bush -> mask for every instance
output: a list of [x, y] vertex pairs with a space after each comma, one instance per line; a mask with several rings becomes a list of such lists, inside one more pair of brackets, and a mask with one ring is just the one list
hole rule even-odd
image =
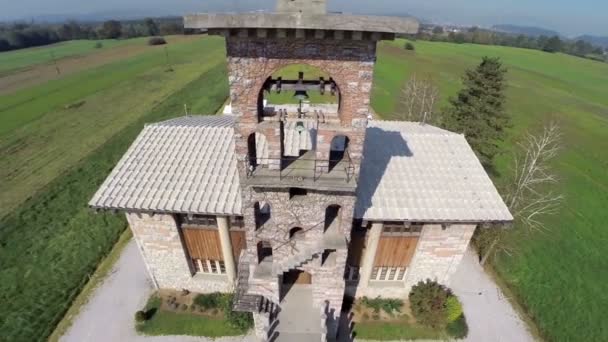
[[461, 339], [466, 337], [468, 333], [468, 326], [465, 319], [464, 315], [461, 314], [457, 319], [447, 324], [446, 331], [449, 335], [455, 338]]
[[218, 292], [208, 294], [200, 294], [195, 297], [193, 301], [196, 305], [200, 306], [204, 310], [206, 310], [215, 308], [219, 308], [223, 297], [225, 295]]
[[147, 313], [142, 310], [140, 310], [135, 313], [135, 321], [139, 323], [141, 323], [147, 320]]
[[460, 302], [456, 296], [452, 295], [452, 296], [448, 297], [446, 304], [446, 318], [448, 323], [454, 322], [455, 321], [460, 317], [463, 315], [463, 311], [462, 306]]
[[225, 294], [221, 299], [221, 305], [225, 316], [228, 322], [231, 326], [244, 332], [250, 329], [253, 325], [253, 315], [249, 312], [239, 312], [233, 311], [232, 306], [233, 298], [233, 294]]
[[165, 39], [162, 37], [150, 37], [148, 41], [148, 45], [163, 45], [167, 43]]
[[373, 309], [374, 313], [378, 313], [381, 309], [388, 314], [392, 315], [394, 311], [400, 312], [400, 310], [403, 304], [403, 300], [397, 299], [383, 298], [377, 297], [373, 299], [369, 299], [368, 297], [362, 297], [362, 303], [366, 306]]
[[444, 286], [428, 279], [424, 282], [421, 281], [412, 287], [409, 297], [412, 313], [419, 323], [426, 326], [444, 328], [447, 324], [447, 304], [448, 298], [452, 296], [451, 291]]
[[96, 42], [94, 47], [97, 49], [99, 49], [103, 47], [103, 46], [102, 42], [98, 42], [100, 41]]
[[406, 42], [405, 47], [404, 45], [405, 50], [413, 51], [415, 50], [415, 46], [410, 42]]

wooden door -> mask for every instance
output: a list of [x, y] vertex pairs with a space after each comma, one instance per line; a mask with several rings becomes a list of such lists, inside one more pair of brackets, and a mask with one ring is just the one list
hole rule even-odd
[[402, 237], [382, 236], [379, 242], [374, 264], [375, 267], [408, 267], [415, 252], [418, 241], [418, 237]]

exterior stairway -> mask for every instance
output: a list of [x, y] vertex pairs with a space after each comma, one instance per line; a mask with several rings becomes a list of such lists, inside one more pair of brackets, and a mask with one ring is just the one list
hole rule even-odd
[[247, 294], [248, 290], [249, 268], [249, 263], [245, 256], [244, 250], [239, 257], [238, 272], [235, 294], [233, 298], [233, 307], [234, 311], [245, 312], [258, 312], [262, 307], [264, 300], [263, 296]]
[[305, 246], [301, 247], [301, 251], [287, 259], [287, 260], [281, 263], [273, 263], [273, 275], [280, 275], [292, 269], [303, 266], [305, 264], [321, 256], [325, 250], [334, 250], [344, 248], [347, 246], [345, 238], [335, 233], [328, 233], [323, 236], [323, 238], [310, 246]]

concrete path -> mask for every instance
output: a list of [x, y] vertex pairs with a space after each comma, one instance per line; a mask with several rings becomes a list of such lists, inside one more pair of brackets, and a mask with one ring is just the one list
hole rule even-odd
[[525, 324], [504, 296], [502, 292], [479, 264], [477, 255], [470, 247], [451, 282], [451, 288], [461, 300], [469, 328], [469, 333], [466, 341], [478, 342], [485, 341], [499, 342], [504, 341], [514, 341], [519, 342], [534, 341]]
[[312, 289], [311, 285], [302, 285], [294, 284], [290, 289], [283, 301], [280, 304], [281, 310], [278, 316], [278, 324], [276, 329], [277, 335], [273, 342], [297, 342], [320, 341], [321, 337], [321, 308], [312, 306]]
[[[204, 342], [212, 340], [203, 338], [178, 336], [171, 336], [149, 337], [137, 335], [134, 326], [134, 313], [145, 305], [148, 298], [153, 291], [153, 286], [149, 279], [140, 253], [134, 240], [131, 240], [123, 252], [108, 278], [97, 288], [87, 304], [82, 309], [69, 331], [59, 340], [63, 342], [120, 342], [124, 341], [147, 342]], [[252, 336], [243, 336], [245, 337], [215, 339], [215, 341], [235, 342], [240, 341], [256, 341]]]

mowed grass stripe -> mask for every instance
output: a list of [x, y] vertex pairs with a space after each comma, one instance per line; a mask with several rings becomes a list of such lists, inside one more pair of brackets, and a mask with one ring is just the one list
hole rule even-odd
[[50, 333], [99, 261], [110, 249], [126, 226], [124, 216], [105, 213], [95, 214], [87, 206], [88, 201], [147, 122], [155, 122], [183, 114], [183, 103], [191, 103], [193, 113], [214, 113], [223, 103], [228, 93], [225, 66], [219, 64], [155, 107], [152, 111], [125, 127], [94, 152], [72, 167], [69, 172], [58, 177], [41, 192], [0, 221], [0, 258], [2, 265], [0, 273], [0, 325], [3, 339], [10, 341], [43, 341]]
[[501, 57], [508, 69], [507, 110], [513, 118], [513, 127], [509, 130], [511, 138], [503, 145], [507, 152], [497, 159], [499, 175], [494, 180], [500, 187], [507, 185], [511, 171], [513, 153], [528, 131], [537, 131], [547, 122], [553, 120], [559, 123], [563, 134], [561, 152], [554, 165], [561, 179], [555, 187], [567, 197], [558, 214], [544, 219], [549, 231], [544, 232], [520, 230], [511, 232], [507, 246], [516, 253], [500, 255], [493, 265], [515, 294], [547, 338], [553, 341], [608, 341], [608, 330], [599, 328], [605, 326], [606, 284], [608, 280], [608, 260], [605, 256], [605, 245], [608, 240], [608, 230], [604, 228], [608, 219], [608, 154], [608, 64], [596, 62], [565, 55], [504, 47], [424, 42], [414, 42], [417, 51], [411, 53], [403, 50], [404, 40], [380, 44], [372, 103], [376, 111], [384, 118], [397, 118], [400, 89], [413, 72], [420, 78], [429, 77], [437, 83], [443, 96], [441, 104], [445, 105], [449, 96], [455, 95], [460, 87], [460, 79], [466, 68], [475, 67], [484, 55]]
[[[13, 94], [0, 96], [0, 138], [13, 130], [46, 114], [71, 104], [84, 97], [129, 79], [151, 68], [166, 65], [166, 57], [165, 50], [161, 48], [153, 50], [131, 58], [114, 62], [36, 86], [18, 91]], [[176, 64], [192, 62], [192, 54], [209, 49], [220, 49], [223, 45], [222, 39], [215, 37], [205, 37], [199, 41], [170, 44], [166, 46], [169, 56], [169, 64]]]
[[103, 143], [114, 134], [149, 111], [154, 106], [195, 78], [203, 72], [223, 62], [224, 49], [221, 44], [206, 44], [206, 39], [195, 43], [196, 48], [185, 54], [182, 64], [172, 64], [173, 71], [167, 73], [165, 64], [155, 66], [124, 81], [119, 82], [79, 100], [84, 102], [82, 106], [72, 109], [58, 108], [0, 138], [0, 154], [4, 160], [0, 167], [0, 178], [4, 180], [0, 185], [0, 217], [6, 214]]
[[22, 69], [45, 63], [51, 63], [55, 60], [68, 57], [82, 56], [100, 50], [94, 47], [98, 42], [102, 44], [102, 49], [110, 48], [133, 44], [145, 44], [147, 38], [136, 38], [134, 39], [118, 40], [112, 39], [90, 40], [75, 40], [63, 42], [45, 46], [36, 47], [5, 52], [0, 53], [0, 76], [15, 72]]

